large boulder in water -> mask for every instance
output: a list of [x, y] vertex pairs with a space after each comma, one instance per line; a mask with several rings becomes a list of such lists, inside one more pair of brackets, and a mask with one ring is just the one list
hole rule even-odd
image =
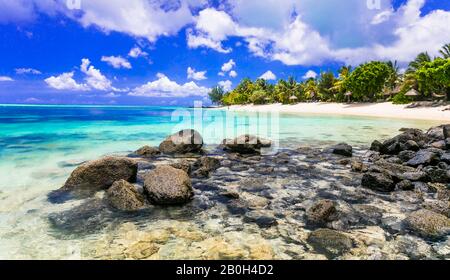
[[108, 190], [106, 194], [106, 198], [110, 205], [115, 208], [119, 210], [126, 211], [135, 211], [140, 209], [144, 206], [145, 202], [144, 198], [136, 189], [133, 185], [124, 180], [119, 180], [114, 183]]
[[449, 234], [450, 234], [450, 219], [445, 216], [426, 209], [422, 209], [412, 213], [404, 220], [404, 224], [407, 230], [415, 234], [425, 238], [434, 239], [438, 239], [443, 238]]
[[182, 130], [168, 137], [159, 145], [159, 149], [162, 153], [171, 155], [174, 154], [178, 154], [197, 153], [201, 152], [203, 145], [203, 139], [201, 135], [196, 131], [192, 129], [185, 129], [187, 130]]
[[310, 245], [319, 253], [324, 254], [329, 258], [335, 258], [347, 252], [353, 248], [353, 242], [351, 238], [344, 234], [340, 232], [334, 230], [326, 229], [319, 229], [312, 232], [309, 236], [307, 240]]
[[186, 172], [180, 169], [177, 169], [171, 166], [159, 166], [144, 176], [144, 188], [150, 201], [155, 204], [164, 205], [173, 205], [186, 203], [192, 199], [194, 195], [190, 178]]
[[336, 203], [330, 200], [320, 200], [310, 207], [306, 212], [306, 217], [309, 223], [321, 225], [323, 225], [329, 222], [333, 221], [334, 217], [335, 219], [337, 215]]
[[344, 156], [348, 157], [352, 157], [352, 150], [353, 152], [352, 146], [349, 145], [345, 143], [341, 143], [336, 145], [332, 148], [332, 152], [335, 154]]
[[223, 140], [224, 150], [241, 154], [258, 154], [261, 152], [261, 148], [269, 148], [272, 144], [270, 140], [265, 139], [252, 135], [242, 135], [234, 139], [227, 139]]
[[124, 180], [128, 182], [136, 182], [138, 163], [131, 159], [122, 157], [106, 157], [97, 160], [86, 162], [75, 169], [67, 180], [62, 188], [54, 192], [49, 196], [57, 200], [57, 196], [68, 192], [77, 197], [86, 197], [91, 195], [98, 191], [108, 189], [115, 181]]

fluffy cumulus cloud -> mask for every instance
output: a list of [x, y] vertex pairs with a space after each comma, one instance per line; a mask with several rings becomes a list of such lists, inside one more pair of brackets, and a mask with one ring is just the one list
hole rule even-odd
[[117, 69], [123, 68], [127, 69], [131, 69], [132, 67], [130, 62], [126, 59], [120, 56], [103, 56], [101, 59], [101, 61], [108, 63], [108, 64]]
[[5, 76], [0, 76], [0, 82], [9, 82], [14, 81], [11, 77]]
[[187, 78], [191, 80], [196, 80], [198, 81], [207, 79], [206, 74], [208, 72], [204, 71], [198, 71], [198, 72], [194, 69], [190, 67], [188, 67], [187, 72]]
[[148, 53], [144, 51], [140, 48], [139, 47], [135, 47], [133, 48], [129, 51], [128, 56], [134, 58], [143, 57], [147, 57], [148, 55]]
[[233, 78], [235, 78], [239, 75], [238, 74], [235, 70], [231, 70], [229, 73], [229, 76]]
[[16, 74], [22, 75], [25, 74], [39, 75], [43, 73], [42, 72], [36, 69], [30, 68], [16, 68], [15, 70]]
[[311, 70], [309, 70], [309, 72], [308, 70], [302, 78], [305, 79], [315, 79], [318, 75], [315, 71]]
[[85, 58], [82, 61], [80, 68], [81, 73], [84, 75], [84, 82], [82, 83], [77, 82], [74, 78], [74, 72], [69, 72], [61, 74], [57, 76], [52, 76], [44, 80], [49, 87], [59, 90], [80, 91], [90, 91], [94, 90], [101, 91], [127, 91], [125, 90], [118, 89], [112, 86], [112, 82], [97, 69], [92, 65], [89, 59]]
[[191, 38], [201, 38], [203, 44], [198, 41], [195, 47], [207, 47], [223, 52], [228, 39], [232, 37], [241, 37], [246, 43], [249, 51], [255, 55], [268, 59], [280, 61], [287, 65], [320, 65], [330, 61], [335, 61], [356, 64], [373, 59], [387, 59], [407, 62], [421, 51], [427, 51], [432, 54], [436, 54], [441, 46], [450, 40], [450, 11], [436, 10], [424, 15], [420, 14], [426, 0], [409, 0], [395, 11], [391, 0], [370, 1], [352, 0], [345, 1], [335, 0], [264, 0], [258, 1], [228, 0], [227, 2], [231, 8], [223, 10], [209, 8], [202, 10], [196, 18], [195, 28], [190, 32]]
[[179, 84], [176, 82], [169, 79], [166, 75], [159, 73], [157, 76], [157, 80], [149, 82], [141, 86], [136, 88], [129, 93], [130, 96], [147, 97], [160, 97], [164, 98], [169, 97], [206, 97], [210, 89], [208, 88], [197, 85], [195, 82], [190, 82], [183, 84]]
[[[153, 43], [162, 36], [175, 36], [185, 29], [188, 48], [205, 48], [222, 53], [232, 53], [232, 39], [236, 39], [243, 43], [251, 54], [268, 60], [279, 61], [287, 65], [322, 65], [331, 61], [356, 64], [372, 59], [397, 60], [401, 63], [406, 63], [421, 51], [427, 51], [432, 55], [437, 55], [440, 47], [450, 41], [450, 11], [438, 10], [422, 13], [426, 0], [407, 0], [399, 7], [393, 7], [394, 0], [367, 1], [363, 0], [265, 0], [256, 1], [236, 0], [209, 1], [205, 0], [131, 0], [124, 5], [123, 0], [98, 0], [82, 1], [81, 10], [74, 11], [67, 8], [65, 0], [1, 0], [0, 5], [0, 23], [32, 21], [40, 13], [51, 15], [63, 15], [76, 21], [85, 27], [93, 26], [104, 32], [121, 32], [137, 38], [144, 38]], [[140, 49], [133, 49], [128, 55], [133, 58], [145, 55]]]
[[269, 80], [276, 80], [277, 77], [276, 76], [273, 72], [269, 70], [269, 71], [266, 72], [259, 77], [260, 79]]
[[85, 91], [89, 90], [89, 87], [85, 84], [81, 84], [76, 82], [73, 77], [74, 77], [74, 72], [69, 72], [56, 76], [52, 76], [46, 79], [45, 80], [45, 81], [49, 87], [59, 90], [78, 91]]
[[221, 81], [217, 84], [220, 86], [224, 89], [224, 91], [228, 92], [232, 90], [232, 82], [229, 80], [225, 80], [227, 81]]

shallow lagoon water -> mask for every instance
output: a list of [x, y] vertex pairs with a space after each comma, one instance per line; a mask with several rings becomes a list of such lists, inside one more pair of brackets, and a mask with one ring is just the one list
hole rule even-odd
[[[206, 144], [213, 145], [225, 137], [230, 138], [238, 134], [247, 132], [270, 131], [268, 137], [279, 142], [279, 146], [293, 148], [304, 146], [324, 147], [338, 142], [346, 142], [357, 147], [366, 147], [375, 139], [381, 139], [394, 136], [402, 126], [425, 129], [441, 123], [425, 121], [366, 118], [343, 116], [297, 115], [278, 115], [268, 130], [270, 116], [251, 113], [235, 113], [231, 121], [225, 122], [224, 117], [227, 111], [213, 110], [202, 110], [201, 117], [187, 123], [175, 116], [200, 114], [192, 109], [161, 107], [130, 107], [14, 106], [0, 106], [0, 259], [44, 259], [89, 258], [97, 254], [81, 253], [79, 249], [95, 243], [94, 247], [103, 242], [107, 248], [114, 250], [107, 232], [76, 238], [63, 239], [48, 223], [48, 213], [59, 212], [81, 203], [76, 201], [62, 205], [55, 205], [47, 202], [47, 194], [62, 185], [71, 172], [79, 163], [109, 154], [127, 154], [144, 145], [157, 145], [167, 136], [179, 128], [193, 127], [203, 132]], [[178, 251], [187, 247], [185, 238], [179, 237], [181, 229], [190, 228], [182, 233], [191, 232], [195, 239], [204, 233], [191, 224], [175, 217], [173, 221], [167, 220], [160, 221], [136, 222], [141, 226], [170, 232], [177, 237], [169, 240], [160, 250], [160, 258], [184, 256]], [[218, 235], [246, 244], [257, 238], [264, 240], [255, 229], [225, 233], [221, 232], [220, 219], [208, 219], [208, 228], [214, 228], [216, 222]], [[136, 227], [128, 222], [112, 233], [121, 235], [119, 240], [126, 239], [127, 234], [121, 236], [124, 227]], [[274, 240], [271, 244], [276, 252], [278, 241]], [[233, 251], [240, 251], [236, 244], [231, 244]], [[287, 256], [284, 250], [277, 258]], [[136, 235], [141, 231], [128, 230]], [[258, 120], [257, 131], [253, 124]], [[286, 246], [280, 242], [279, 248]], [[233, 223], [232, 217], [227, 224]], [[234, 223], [240, 224], [237, 218]]]

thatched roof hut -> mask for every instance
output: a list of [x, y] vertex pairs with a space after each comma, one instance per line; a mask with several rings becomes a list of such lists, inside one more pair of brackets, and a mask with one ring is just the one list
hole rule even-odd
[[418, 91], [413, 88], [410, 90], [406, 93], [405, 92], [405, 96], [414, 97], [419, 96], [420, 94]]
[[353, 95], [352, 92], [348, 91], [350, 92], [346, 92], [345, 95], [346, 96], [352, 96]]
[[293, 95], [293, 97], [292, 95], [289, 99], [292, 101], [298, 100], [298, 98], [297, 97]]

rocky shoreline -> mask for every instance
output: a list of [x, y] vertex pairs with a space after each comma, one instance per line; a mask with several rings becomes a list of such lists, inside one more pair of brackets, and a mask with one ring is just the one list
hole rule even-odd
[[[72, 209], [50, 214], [48, 220], [58, 238], [87, 238], [82, 251], [83, 258], [140, 259], [450, 259], [450, 208], [450, 126], [438, 126], [425, 132], [415, 129], [403, 129], [400, 135], [382, 142], [374, 141], [368, 151], [344, 143], [323, 149], [307, 147], [280, 150], [273, 154], [260, 153], [271, 146], [271, 141], [247, 134], [228, 141], [213, 149], [205, 149], [201, 135], [193, 130], [184, 130], [168, 137], [157, 147], [146, 146], [125, 157], [107, 157], [82, 164], [75, 169], [63, 187], [48, 194], [50, 203], [71, 203], [78, 201]], [[87, 236], [101, 233], [105, 238], [92, 240]]]

